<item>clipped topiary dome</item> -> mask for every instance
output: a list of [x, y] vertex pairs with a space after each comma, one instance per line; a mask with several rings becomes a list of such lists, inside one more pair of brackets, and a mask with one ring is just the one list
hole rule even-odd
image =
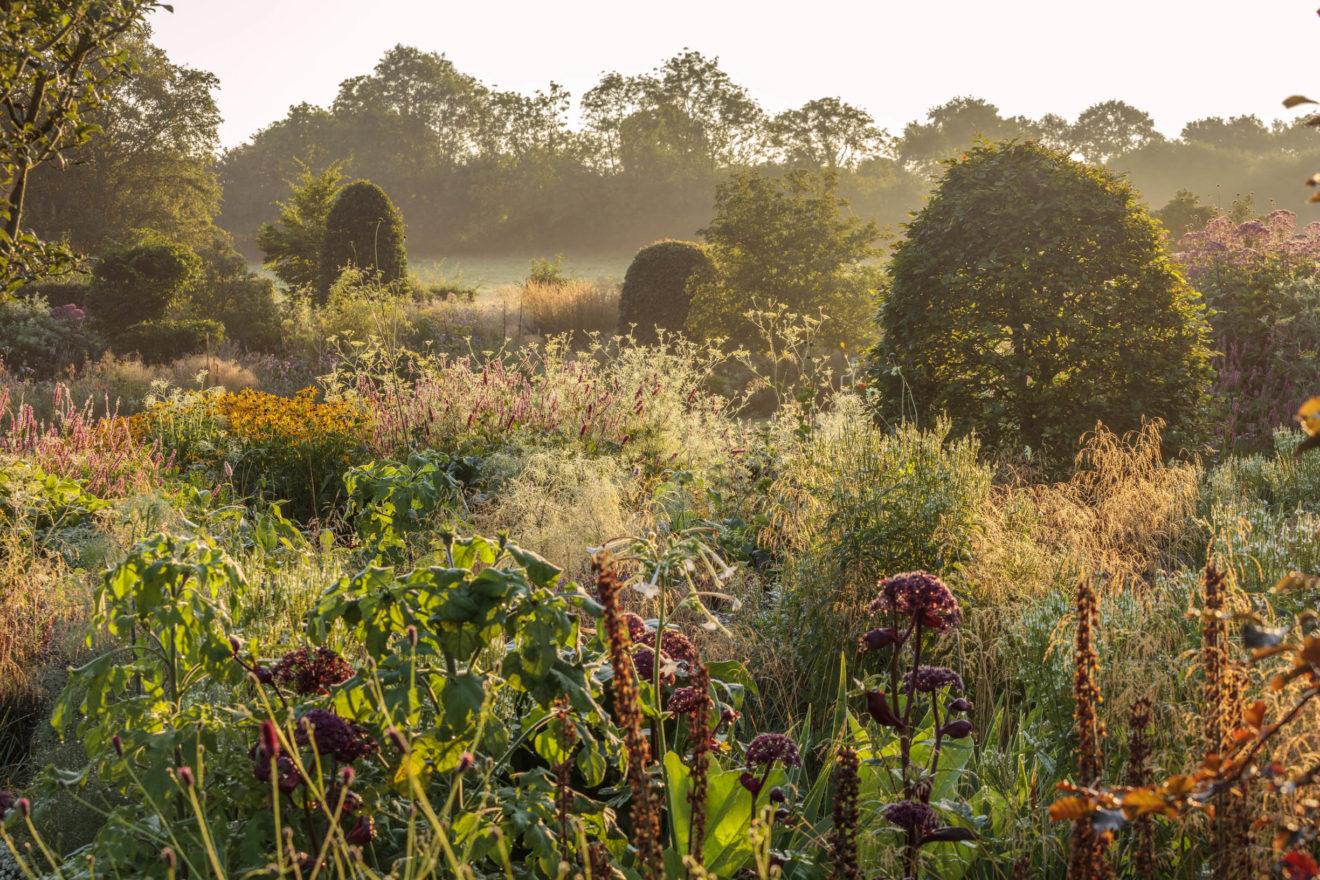
[[368, 181], [360, 180], [343, 187], [329, 210], [319, 260], [318, 294], [323, 302], [328, 296], [330, 288], [343, 269], [349, 265], [378, 272], [381, 282], [390, 283], [401, 280], [406, 276], [407, 265], [403, 223], [400, 213], [380, 187]]
[[710, 257], [703, 245], [687, 241], [663, 240], [639, 250], [626, 272], [619, 303], [619, 324], [621, 333], [631, 329], [638, 340], [647, 343], [656, 342], [658, 328], [672, 333], [682, 331], [687, 319], [691, 300], [688, 282], [693, 275], [714, 266]]

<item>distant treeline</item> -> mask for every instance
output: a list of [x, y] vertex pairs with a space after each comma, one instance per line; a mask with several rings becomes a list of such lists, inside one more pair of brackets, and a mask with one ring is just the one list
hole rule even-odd
[[1127, 173], [1154, 210], [1183, 190], [1226, 211], [1237, 196], [1252, 194], [1259, 209], [1302, 202], [1300, 186], [1320, 161], [1320, 134], [1298, 122], [1264, 124], [1255, 116], [1197, 119], [1172, 140], [1161, 136], [1149, 114], [1118, 100], [1096, 104], [1071, 121], [1050, 113], [1039, 119], [1004, 116], [987, 100], [958, 96], [893, 134], [878, 128], [869, 112], [830, 96], [778, 114], [768, 113], [711, 58], [686, 50], [643, 75], [606, 74], [578, 100], [578, 126], [570, 127], [571, 95], [556, 83], [530, 95], [495, 89], [460, 71], [445, 56], [400, 45], [388, 51], [371, 73], [345, 80], [329, 109], [301, 103], [243, 144], [217, 155], [215, 77], [170, 63], [143, 32], [133, 48], [143, 70], [98, 111], [106, 134], [82, 150], [68, 169], [44, 168], [32, 187], [29, 218], [38, 232], [93, 250], [147, 228], [182, 240], [206, 238], [212, 221], [231, 234], [241, 249], [255, 258], [254, 236], [263, 222], [275, 219], [291, 177], [339, 163], [347, 176], [369, 179], [383, 188], [404, 214], [410, 252], [419, 256], [472, 253], [630, 250], [666, 236], [689, 237], [710, 220], [715, 184], [737, 169], [833, 168], [840, 174], [840, 189], [857, 214], [891, 227], [907, 220], [940, 172], [939, 161], [964, 150], [978, 139], [1031, 138]]

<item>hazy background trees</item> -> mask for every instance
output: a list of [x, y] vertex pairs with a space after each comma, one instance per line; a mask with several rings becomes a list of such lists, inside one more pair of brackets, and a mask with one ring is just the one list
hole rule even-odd
[[828, 95], [773, 113], [707, 55], [686, 49], [643, 73], [602, 72], [597, 84], [578, 97], [552, 82], [528, 94], [498, 89], [460, 70], [445, 55], [399, 44], [385, 53], [373, 69], [343, 81], [328, 108], [299, 103], [241, 145], [219, 151], [214, 76], [173, 62], [139, 28], [124, 44], [139, 72], [115, 85], [92, 115], [105, 134], [68, 153], [66, 167], [49, 164], [33, 171], [25, 216], [39, 233], [91, 252], [148, 231], [201, 247], [224, 229], [250, 261], [259, 259], [258, 234], [288, 215], [290, 187], [334, 167], [345, 179], [366, 178], [381, 187], [405, 218], [410, 251], [418, 259], [464, 254], [629, 253], [659, 238], [691, 238], [714, 217], [717, 186], [748, 169], [773, 176], [799, 170], [836, 172], [838, 193], [856, 214], [893, 234], [918, 209], [947, 160], [986, 140], [1033, 139], [1084, 161], [1127, 173], [1149, 206], [1177, 232], [1196, 226], [1207, 207], [1224, 210], [1252, 193], [1261, 211], [1290, 199], [1320, 155], [1320, 140], [1304, 126], [1243, 116], [1194, 119], [1174, 139], [1161, 136], [1149, 114], [1119, 99], [1099, 102], [1070, 119], [1053, 112], [1036, 119], [1005, 115], [995, 104], [974, 95], [956, 96], [894, 133], [877, 126], [871, 110]]

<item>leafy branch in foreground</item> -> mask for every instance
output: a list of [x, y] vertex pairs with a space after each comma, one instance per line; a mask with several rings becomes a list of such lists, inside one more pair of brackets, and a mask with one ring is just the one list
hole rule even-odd
[[[1200, 812], [1214, 819], [1242, 814], [1248, 788], [1264, 787], [1290, 814], [1276, 825], [1272, 838], [1273, 868], [1291, 880], [1308, 880], [1320, 876], [1320, 868], [1311, 851], [1320, 837], [1320, 802], [1313, 793], [1320, 782], [1320, 765], [1288, 766], [1278, 758], [1286, 748], [1281, 735], [1312, 718], [1306, 709], [1320, 694], [1320, 634], [1315, 633], [1320, 616], [1313, 608], [1302, 611], [1290, 625], [1272, 626], [1255, 613], [1230, 614], [1214, 600], [1201, 612], [1203, 628], [1220, 633], [1230, 621], [1242, 623], [1241, 638], [1252, 666], [1275, 660], [1291, 661], [1274, 673], [1267, 687], [1283, 701], [1274, 709], [1262, 698], [1223, 718], [1221, 748], [1210, 748], [1194, 771], [1172, 775], [1155, 784], [1106, 787], [1093, 784], [1059, 783], [1063, 795], [1048, 810], [1053, 821], [1086, 821], [1106, 842], [1127, 824], [1151, 815], [1173, 819]], [[1293, 573], [1280, 580], [1271, 590], [1276, 593], [1320, 588], [1320, 578]], [[1221, 578], [1213, 569], [1207, 569], [1207, 599], [1214, 599]], [[1260, 818], [1251, 824], [1252, 829], [1269, 824]], [[1246, 854], [1238, 853], [1235, 864]]]
[[65, 247], [43, 242], [20, 227], [31, 170], [45, 162], [60, 159], [66, 150], [83, 143], [100, 129], [86, 120], [85, 113], [99, 105], [107, 87], [133, 71], [118, 42], [154, 8], [171, 8], [155, 0], [42, 0], [35, 2], [0, 0], [0, 30], [4, 35], [5, 51], [0, 54], [0, 195], [0, 289], [10, 290], [36, 277], [70, 271], [74, 257]]

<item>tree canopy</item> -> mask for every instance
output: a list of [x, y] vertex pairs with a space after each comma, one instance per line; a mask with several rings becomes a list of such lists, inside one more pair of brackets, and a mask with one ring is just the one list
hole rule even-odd
[[1189, 443], [1195, 438], [1209, 372], [1204, 307], [1165, 252], [1161, 229], [1139, 204], [1134, 189], [1111, 172], [1083, 165], [1033, 142], [972, 147], [965, 159], [950, 160], [931, 200], [907, 227], [907, 236], [895, 247], [880, 315], [883, 339], [872, 351], [870, 373], [877, 413], [888, 420], [914, 413], [925, 423], [946, 412], [960, 430], [977, 432], [990, 447], [1032, 451], [1054, 462], [1072, 455], [1081, 436], [1101, 422], [1118, 433], [1140, 427], [1143, 418], [1164, 419], [1171, 443]]

